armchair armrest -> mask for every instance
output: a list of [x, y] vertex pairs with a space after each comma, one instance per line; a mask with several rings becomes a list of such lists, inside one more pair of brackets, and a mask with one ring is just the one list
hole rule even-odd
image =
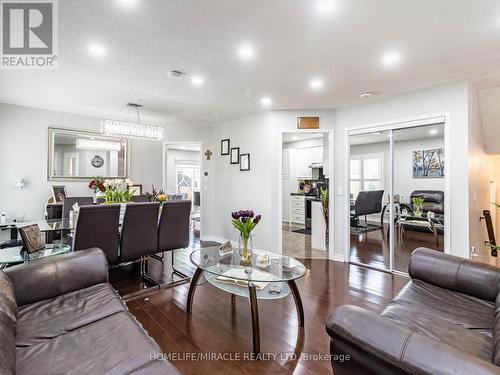
[[414, 279], [418, 279], [445, 289], [451, 290], [494, 302], [498, 294], [500, 282], [500, 269], [486, 264], [475, 263], [469, 260], [425, 248], [418, 248], [412, 253], [409, 263], [409, 275]]
[[84, 250], [52, 257], [33, 262], [11, 267], [4, 270], [5, 273], [13, 283], [18, 305], [23, 305], [35, 302], [41, 300], [51, 298], [97, 284], [108, 282], [108, 268], [106, 259], [104, 253], [99, 248], [91, 248], [93, 249]]
[[[326, 322], [326, 329], [331, 338], [332, 363], [335, 374], [369, 373], [378, 374], [399, 374], [403, 373], [418, 374], [498, 374], [498, 367], [481, 359], [443, 343], [436, 341], [382, 316], [356, 306], [345, 305], [336, 309]], [[341, 362], [333, 359], [334, 355], [348, 355], [351, 357]]]

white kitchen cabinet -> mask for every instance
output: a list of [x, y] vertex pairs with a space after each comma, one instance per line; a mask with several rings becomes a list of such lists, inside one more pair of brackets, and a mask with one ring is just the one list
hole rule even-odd
[[297, 149], [296, 154], [294, 159], [296, 163], [298, 174], [298, 178], [303, 179], [312, 179], [312, 171], [310, 167], [312, 163], [321, 163], [323, 160], [323, 147], [310, 147], [312, 148]]
[[305, 225], [305, 197], [302, 195], [290, 195], [289, 216], [289, 224], [295, 223], [296, 224]]

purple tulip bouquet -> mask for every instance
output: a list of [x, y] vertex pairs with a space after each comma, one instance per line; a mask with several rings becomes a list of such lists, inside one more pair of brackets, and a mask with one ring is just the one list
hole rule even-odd
[[245, 211], [241, 210], [240, 211], [232, 212], [231, 216], [233, 217], [232, 224], [235, 229], [239, 231], [240, 235], [240, 256], [244, 262], [249, 262], [252, 257], [252, 253], [251, 244], [249, 247], [249, 239], [251, 242], [251, 233], [256, 226], [261, 220], [261, 215], [254, 215], [254, 212], [250, 210]]

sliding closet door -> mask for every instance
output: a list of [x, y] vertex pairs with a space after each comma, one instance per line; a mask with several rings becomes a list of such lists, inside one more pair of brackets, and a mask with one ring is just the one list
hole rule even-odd
[[418, 247], [427, 247], [441, 251], [444, 249], [444, 194], [445, 188], [444, 171], [444, 124], [436, 124], [392, 130], [393, 152], [393, 182], [394, 204], [393, 246], [394, 262], [393, 266], [395, 271], [408, 272], [408, 261], [412, 251]]
[[389, 270], [391, 266], [390, 258], [388, 230], [389, 222], [381, 219], [382, 208], [388, 203], [389, 186], [390, 140], [390, 131], [379, 131], [362, 134], [350, 135], [350, 170], [349, 191], [351, 210], [349, 222], [350, 234], [350, 258], [351, 262], [377, 268]]

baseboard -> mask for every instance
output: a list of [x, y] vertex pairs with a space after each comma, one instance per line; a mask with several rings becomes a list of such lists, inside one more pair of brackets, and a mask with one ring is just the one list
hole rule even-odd
[[345, 256], [342, 254], [333, 254], [331, 258], [331, 260], [341, 262], [346, 262]]

